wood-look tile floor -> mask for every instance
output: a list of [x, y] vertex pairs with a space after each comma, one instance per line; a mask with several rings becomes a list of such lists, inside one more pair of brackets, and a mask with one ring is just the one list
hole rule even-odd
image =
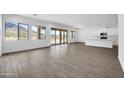
[[0, 77], [21, 78], [120, 78], [124, 77], [124, 73], [123, 73], [119, 62], [117, 57], [118, 55], [118, 51], [117, 47], [111, 48], [113, 49], [102, 48], [90, 47], [86, 46], [82, 43], [74, 43], [72, 44], [68, 44], [53, 46], [46, 48], [44, 48], [32, 50], [21, 52], [6, 54], [1, 57], [0, 58]]

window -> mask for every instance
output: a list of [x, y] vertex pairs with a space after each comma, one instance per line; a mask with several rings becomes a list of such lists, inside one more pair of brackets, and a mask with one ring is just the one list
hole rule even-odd
[[[18, 23], [10, 22], [6, 21], [5, 24], [5, 36], [6, 40], [25, 40], [29, 39], [29, 25], [27, 24], [22, 23]], [[32, 28], [32, 38], [33, 40], [38, 39], [46, 39], [46, 27], [41, 26], [37, 26], [33, 25]]]
[[25, 40], [29, 38], [29, 25], [27, 24], [18, 23], [10, 22], [6, 21], [5, 24], [5, 36], [6, 40], [20, 40], [18, 39], [22, 40]]
[[25, 40], [29, 39], [29, 25], [27, 24], [20, 23], [18, 24], [19, 30], [19, 40]]
[[40, 25], [40, 30], [39, 35], [40, 33], [39, 38], [40, 39], [46, 39], [46, 28], [41, 26]]
[[75, 38], [75, 31], [71, 31], [70, 34], [71, 38]]
[[75, 38], [75, 31], [73, 31], [72, 34], [72, 38]]
[[46, 39], [46, 28], [41, 26], [37, 26], [33, 25], [32, 28], [32, 38], [33, 40], [40, 39]]
[[18, 40], [18, 24], [13, 22], [10, 22], [6, 21], [5, 24], [5, 39], [8, 40]]
[[38, 39], [38, 33], [39, 27], [34, 25], [32, 27], [32, 40], [34, 40]]

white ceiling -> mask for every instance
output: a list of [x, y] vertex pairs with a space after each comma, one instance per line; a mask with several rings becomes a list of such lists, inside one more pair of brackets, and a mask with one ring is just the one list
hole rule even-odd
[[33, 18], [42, 20], [47, 21], [59, 23], [68, 25], [79, 28], [82, 28], [86, 26], [103, 26], [107, 27], [105, 26], [112, 27], [117, 27], [118, 23], [118, 15], [114, 14], [37, 14], [37, 16], [35, 16], [32, 14], [20, 14], [20, 15]]

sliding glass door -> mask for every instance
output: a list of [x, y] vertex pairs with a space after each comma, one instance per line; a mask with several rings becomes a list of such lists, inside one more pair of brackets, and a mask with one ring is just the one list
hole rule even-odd
[[64, 31], [61, 31], [61, 44], [64, 44]]
[[51, 30], [51, 41], [52, 45], [55, 45], [56, 43], [56, 31], [55, 30]]
[[64, 43], [67, 43], [67, 35], [68, 35], [67, 31], [64, 31]]
[[52, 29], [51, 32], [51, 41], [52, 45], [63, 44], [67, 43], [68, 39], [67, 34], [68, 34], [66, 30], [64, 30]]
[[60, 39], [61, 41], [60, 36], [60, 31], [58, 30], [56, 30], [56, 39], [55, 37], [56, 41], [55, 39], [56, 43], [56, 44], [60, 44]]

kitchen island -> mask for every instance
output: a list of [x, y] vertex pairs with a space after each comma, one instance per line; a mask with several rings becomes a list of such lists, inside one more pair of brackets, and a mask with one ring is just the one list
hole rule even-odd
[[85, 45], [90, 46], [101, 47], [108, 48], [112, 48], [113, 46], [112, 45], [112, 41], [111, 40], [103, 39], [89, 39], [85, 40]]

